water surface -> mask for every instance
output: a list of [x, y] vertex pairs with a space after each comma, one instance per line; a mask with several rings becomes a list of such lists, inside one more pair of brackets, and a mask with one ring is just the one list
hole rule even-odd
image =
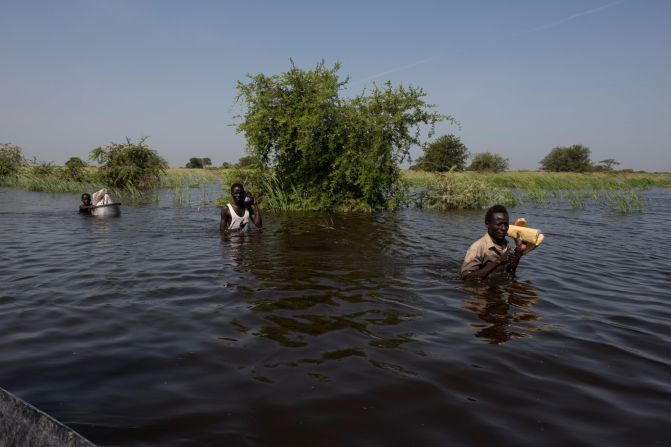
[[671, 408], [670, 262], [662, 231], [671, 217], [671, 194], [668, 189], [644, 192], [645, 212], [624, 215], [599, 203], [577, 212], [560, 203], [541, 208], [526, 204], [510, 210], [512, 219], [523, 216], [547, 235], [543, 246], [522, 259], [516, 282], [465, 283], [456, 277], [466, 248], [485, 231], [482, 211], [439, 213], [412, 209], [369, 215], [308, 214], [264, 215], [265, 229], [240, 236], [219, 235], [217, 207], [178, 206], [168, 191], [142, 205], [123, 206], [121, 218], [103, 220], [77, 214], [78, 194], [33, 193], [0, 188], [0, 385], [101, 445], [137, 446], [218, 445], [246, 446], [425, 445], [668, 445], [671, 438], [666, 427]]

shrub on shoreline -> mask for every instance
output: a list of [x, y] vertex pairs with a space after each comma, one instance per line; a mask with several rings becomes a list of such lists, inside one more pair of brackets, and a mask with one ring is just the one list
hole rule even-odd
[[101, 165], [98, 170], [99, 179], [107, 186], [118, 188], [132, 187], [139, 189], [149, 189], [159, 185], [161, 177], [167, 171], [168, 163], [145, 143], [147, 137], [142, 137], [137, 144], [133, 143], [127, 138], [125, 144], [111, 143], [110, 145], [93, 149], [90, 154], [90, 158]]

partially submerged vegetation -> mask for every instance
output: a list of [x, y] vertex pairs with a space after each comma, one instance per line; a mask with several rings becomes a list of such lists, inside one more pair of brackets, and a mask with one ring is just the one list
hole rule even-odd
[[268, 199], [273, 196], [280, 208], [293, 207], [296, 202], [320, 209], [372, 210], [382, 208], [395, 208], [404, 202], [406, 189], [400, 179], [400, 164], [409, 157], [410, 148], [421, 143], [421, 124], [432, 130], [436, 122], [452, 119], [432, 111], [432, 106], [424, 101], [425, 92], [415, 87], [394, 87], [389, 83], [371, 88], [354, 97], [343, 97], [341, 93], [346, 87], [349, 78], [341, 80], [338, 74], [339, 64], [327, 69], [322, 62], [312, 70], [300, 70], [293, 63], [289, 70], [278, 75], [268, 76], [261, 74], [250, 76], [247, 83], [238, 82], [238, 100], [244, 108], [237, 131], [245, 134], [249, 154], [255, 158], [260, 174], [259, 186], [265, 188]]
[[154, 188], [160, 184], [161, 176], [165, 174], [169, 164], [145, 143], [147, 138], [143, 136], [138, 143], [133, 143], [127, 138], [124, 144], [113, 143], [93, 149], [90, 154], [90, 158], [100, 166], [97, 172], [101, 182], [107, 186], [115, 188], [134, 188], [142, 190]]
[[671, 174], [605, 172], [601, 173], [578, 173], [522, 171], [498, 173], [456, 172], [437, 174], [420, 171], [405, 171], [405, 181], [421, 192], [416, 194], [415, 205], [442, 210], [452, 209], [483, 208], [495, 203], [501, 203], [511, 206], [523, 202], [530, 202], [545, 208], [552, 201], [566, 201], [575, 209], [582, 209], [590, 200], [599, 203], [611, 203], [624, 213], [643, 209], [639, 194], [640, 190], [652, 187], [671, 187]]
[[[459, 172], [435, 173], [413, 170], [402, 170], [400, 180], [405, 192], [401, 205], [440, 210], [485, 208], [496, 202], [510, 206], [522, 203], [532, 203], [537, 206], [546, 207], [553, 201], [565, 201], [574, 209], [584, 209], [588, 203], [609, 203], [622, 212], [631, 212], [643, 209], [639, 191], [652, 187], [671, 188], [671, 173], [631, 173], [615, 171], [604, 173], [555, 173], [532, 171], [520, 171], [497, 173]], [[260, 198], [264, 209], [277, 211], [322, 210], [307, 192], [295, 187], [287, 193], [284, 187], [280, 187], [273, 171], [239, 168], [212, 168], [204, 169], [168, 168], [160, 178], [157, 187], [172, 189], [177, 204], [188, 205], [191, 201], [191, 189], [214, 183], [221, 184], [221, 196], [209, 202], [220, 206], [230, 200], [228, 189], [233, 182], [241, 181]], [[75, 192], [92, 191], [106, 185], [100, 181], [95, 167], [84, 167], [78, 172], [79, 180], [70, 175], [68, 168], [43, 163], [22, 165], [10, 175], [0, 176], [0, 186], [18, 187], [30, 191]], [[131, 186], [109, 189], [112, 195], [131, 202], [140, 198], [145, 192]]]

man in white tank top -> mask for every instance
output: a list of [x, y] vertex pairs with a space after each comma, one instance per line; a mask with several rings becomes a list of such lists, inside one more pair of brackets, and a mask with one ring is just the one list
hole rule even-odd
[[251, 220], [257, 228], [262, 228], [262, 219], [256, 198], [246, 192], [242, 184], [238, 183], [234, 183], [231, 187], [231, 194], [233, 199], [233, 203], [228, 203], [221, 211], [220, 231], [234, 230], [245, 231], [249, 229], [249, 221]]

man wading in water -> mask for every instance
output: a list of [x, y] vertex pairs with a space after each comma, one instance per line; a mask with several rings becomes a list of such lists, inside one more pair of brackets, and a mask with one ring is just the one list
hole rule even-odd
[[516, 238], [516, 248], [512, 247], [505, 238], [509, 227], [509, 217], [506, 208], [501, 205], [494, 205], [486, 211], [485, 222], [488, 231], [484, 236], [472, 244], [466, 253], [461, 270], [462, 279], [484, 279], [490, 275], [503, 276], [507, 275], [514, 276], [521, 257], [527, 247], [520, 238]]
[[252, 221], [257, 228], [262, 228], [262, 219], [256, 198], [246, 192], [242, 184], [238, 183], [234, 183], [231, 187], [231, 194], [233, 198], [233, 204], [229, 203], [221, 210], [220, 232], [231, 230], [247, 231], [249, 228], [248, 224], [251, 216]]

